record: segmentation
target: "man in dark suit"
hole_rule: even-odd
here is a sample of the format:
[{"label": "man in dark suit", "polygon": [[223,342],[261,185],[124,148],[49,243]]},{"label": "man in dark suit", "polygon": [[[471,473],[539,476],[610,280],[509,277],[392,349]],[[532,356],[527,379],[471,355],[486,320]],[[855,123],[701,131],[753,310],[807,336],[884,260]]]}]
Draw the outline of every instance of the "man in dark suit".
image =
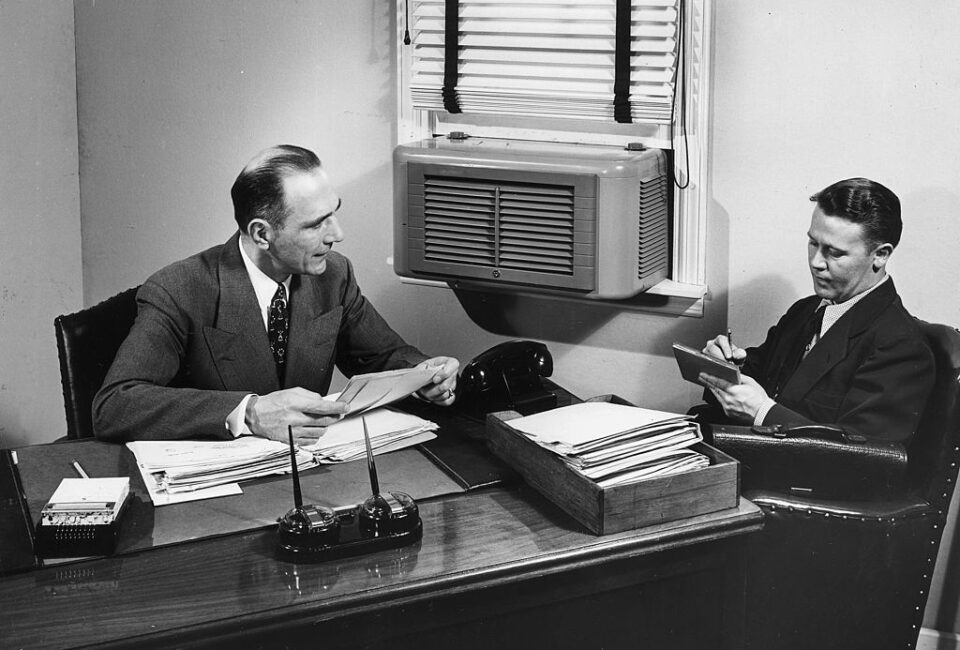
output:
[{"label": "man in dark suit", "polygon": [[901,237],[900,201],[887,187],[867,179],[855,178],[837,182],[810,198],[816,203],[808,233],[808,260],[816,295],[799,300],[770,331],[761,346],[744,350],[732,344],[724,334],[708,341],[703,351],[713,356],[742,363],[742,383],[736,385],[708,375],[700,375],[728,419],[741,424],[835,424],[873,439],[908,441],[915,431],[933,384],[934,361],[915,319],[905,310],[885,266]]},{"label": "man in dark suit", "polygon": [[330,249],[344,238],[337,213],[342,203],[315,154],[299,147],[282,144],[259,153],[240,173],[231,191],[239,231],[225,243],[170,265],[151,276],[138,290],[138,316],[93,403],[93,420],[97,438],[114,441],[203,437],[226,438],[249,433],[283,441],[291,424],[300,443],[312,442],[345,411],[344,403],[321,398],[329,388],[335,364],[345,375],[424,365],[435,369],[431,382],[419,391],[421,398],[444,405],[452,404],[459,363],[448,356],[431,359],[399,338],[361,293],[349,260]]}]

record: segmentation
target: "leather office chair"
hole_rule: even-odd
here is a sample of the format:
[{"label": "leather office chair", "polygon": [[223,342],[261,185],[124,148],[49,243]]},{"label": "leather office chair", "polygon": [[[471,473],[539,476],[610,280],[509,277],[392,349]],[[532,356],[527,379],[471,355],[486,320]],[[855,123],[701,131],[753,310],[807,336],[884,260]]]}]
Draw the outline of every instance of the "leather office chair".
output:
[{"label": "leather office chair", "polygon": [[137,313],[136,294],[138,288],[130,288],[98,304],[71,314],[59,316],[54,320],[67,425],[67,439],[94,437],[91,407],[94,396],[101,386],[108,370],[121,344],[131,329]]},{"label": "leather office chair", "polygon": [[960,450],[960,333],[951,327],[920,322],[936,360],[936,384],[915,436],[906,449],[895,443],[870,443],[832,427],[758,433],[748,427],[714,427],[714,445],[741,460],[743,495],[761,507],[765,513],[763,530],[748,540],[746,579],[746,647],[760,649],[819,648],[913,648],[917,642],[946,515],[955,486]]}]

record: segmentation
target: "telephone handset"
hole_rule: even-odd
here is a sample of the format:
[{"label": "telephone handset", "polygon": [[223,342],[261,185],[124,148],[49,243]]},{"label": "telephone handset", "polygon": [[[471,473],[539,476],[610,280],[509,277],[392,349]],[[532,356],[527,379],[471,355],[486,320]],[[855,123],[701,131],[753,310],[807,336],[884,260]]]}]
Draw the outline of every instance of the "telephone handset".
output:
[{"label": "telephone handset", "polygon": [[556,407],[557,395],[544,387],[543,378],[551,376],[553,369],[552,357],[544,344],[528,340],[515,340],[499,344],[480,354],[464,367],[458,380],[456,404],[469,415],[483,419],[486,413],[505,410],[515,410],[524,415]]}]

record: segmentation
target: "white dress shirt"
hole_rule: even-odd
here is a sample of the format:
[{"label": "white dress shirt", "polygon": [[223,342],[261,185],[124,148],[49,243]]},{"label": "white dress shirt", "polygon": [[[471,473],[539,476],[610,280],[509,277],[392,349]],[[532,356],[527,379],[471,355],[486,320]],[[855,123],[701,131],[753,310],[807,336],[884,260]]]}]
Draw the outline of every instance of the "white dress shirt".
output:
[{"label": "white dress shirt", "polygon": [[[254,289],[264,325],[265,332],[268,328],[269,308],[277,288],[277,282],[261,271],[249,257],[244,250],[241,237],[238,242],[242,259]],[[248,435],[252,433],[246,425],[245,420],[245,412],[248,403],[253,394],[249,394],[240,403],[228,416],[225,422],[226,429],[232,433],[235,438],[241,435]],[[287,296],[290,296],[291,277],[289,274],[283,282]]]}]

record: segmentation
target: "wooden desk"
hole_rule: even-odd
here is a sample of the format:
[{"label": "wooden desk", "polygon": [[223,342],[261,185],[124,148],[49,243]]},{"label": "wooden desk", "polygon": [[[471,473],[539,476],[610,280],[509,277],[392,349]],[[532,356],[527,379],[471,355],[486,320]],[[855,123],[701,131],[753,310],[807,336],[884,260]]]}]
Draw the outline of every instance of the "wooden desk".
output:
[{"label": "wooden desk", "polygon": [[761,511],[744,499],[739,508],[639,530],[596,537],[526,486],[493,488],[421,502],[425,536],[418,546],[327,564],[290,564],[273,559],[274,531],[263,530],[149,550],[130,555],[41,569],[0,579],[0,646],[7,648],[71,647],[93,645],[108,647],[274,647],[505,648],[738,647],[742,623],[742,586],[738,581],[742,534],[761,528]]}]

